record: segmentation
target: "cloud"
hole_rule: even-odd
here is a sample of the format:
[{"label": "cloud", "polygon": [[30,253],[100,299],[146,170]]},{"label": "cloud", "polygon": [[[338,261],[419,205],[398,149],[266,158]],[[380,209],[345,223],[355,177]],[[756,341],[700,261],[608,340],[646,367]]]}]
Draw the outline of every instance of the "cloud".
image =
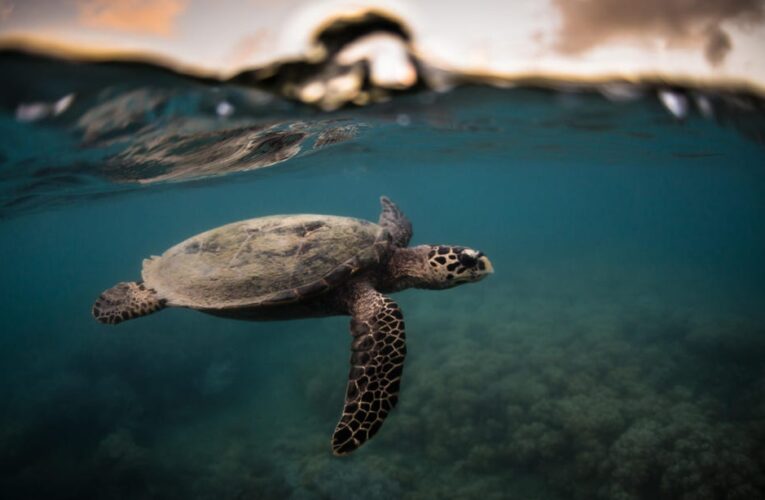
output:
[{"label": "cloud", "polygon": [[709,62],[714,65],[718,65],[721,64],[728,53],[732,48],[732,43],[728,34],[720,29],[719,27],[715,26],[710,29],[707,40],[705,50],[705,54]]},{"label": "cloud", "polygon": [[165,36],[171,35],[174,31],[176,18],[185,11],[189,0],[82,0],[78,1],[79,21],[85,26]]},{"label": "cloud", "polygon": [[273,35],[268,28],[261,28],[254,33],[244,36],[238,40],[228,54],[228,58],[232,65],[251,65],[254,60],[266,56],[269,48],[269,41],[273,39]]},{"label": "cloud", "polygon": [[648,43],[659,42],[671,47],[702,48],[708,61],[714,65],[721,64],[733,47],[730,37],[722,28],[723,23],[744,26],[756,24],[765,20],[765,0],[552,0],[562,18],[556,49],[565,54],[579,54],[607,42],[618,40]]},{"label": "cloud", "polygon": [[0,0],[0,22],[6,21],[10,17],[14,10],[15,5],[11,1]]}]

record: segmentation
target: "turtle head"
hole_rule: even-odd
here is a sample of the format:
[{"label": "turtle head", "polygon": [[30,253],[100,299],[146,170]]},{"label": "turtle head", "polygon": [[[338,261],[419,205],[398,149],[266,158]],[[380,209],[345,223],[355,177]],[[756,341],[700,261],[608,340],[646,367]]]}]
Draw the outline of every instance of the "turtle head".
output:
[{"label": "turtle head", "polygon": [[444,289],[467,283],[478,281],[493,273],[493,267],[489,260],[483,253],[473,249],[457,246],[435,245],[422,245],[417,247],[398,248],[393,254],[389,262],[387,278],[383,283],[382,288],[388,291],[396,291],[410,288],[433,289]]},{"label": "turtle head", "polygon": [[493,268],[491,262],[482,252],[469,248],[454,246],[437,245],[427,247],[427,267],[426,284],[421,288],[442,289],[449,288],[466,283],[478,281],[493,273]]}]

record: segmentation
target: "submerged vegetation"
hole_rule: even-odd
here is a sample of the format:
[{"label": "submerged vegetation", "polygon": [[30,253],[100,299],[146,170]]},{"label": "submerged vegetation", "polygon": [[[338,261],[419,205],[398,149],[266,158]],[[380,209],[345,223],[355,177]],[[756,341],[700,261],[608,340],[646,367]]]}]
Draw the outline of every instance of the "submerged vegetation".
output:
[{"label": "submerged vegetation", "polygon": [[[94,346],[74,347],[67,364],[51,374],[39,365],[20,373],[29,384],[5,389],[3,398],[14,403],[2,422],[2,488],[32,497],[58,498],[61,488],[100,498],[401,498],[750,499],[765,496],[765,408],[761,396],[765,383],[765,343],[760,322],[701,317],[654,303],[634,307],[629,297],[613,302],[523,293],[513,287],[495,285],[481,294],[443,294],[436,300],[409,298],[410,354],[399,406],[377,439],[351,458],[338,459],[328,452],[328,436],[340,406],[344,365],[323,343],[344,320],[319,322],[306,334],[291,326],[235,328],[222,343],[219,336],[186,329],[195,321],[191,313],[180,313],[160,336],[147,321],[137,331],[103,338]],[[268,375],[269,367],[254,366],[253,351],[281,360],[276,350],[308,347],[314,354],[276,362],[284,372]],[[298,414],[282,416],[269,409],[274,395],[262,391],[276,390]],[[43,474],[49,479],[42,490],[36,479]],[[270,345],[264,335],[279,335]],[[338,351],[343,337],[334,335]]]}]

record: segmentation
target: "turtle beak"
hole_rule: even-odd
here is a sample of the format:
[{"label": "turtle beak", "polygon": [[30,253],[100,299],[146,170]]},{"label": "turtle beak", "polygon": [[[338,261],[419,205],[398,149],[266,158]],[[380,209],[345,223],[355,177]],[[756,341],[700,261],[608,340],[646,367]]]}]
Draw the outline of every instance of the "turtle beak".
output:
[{"label": "turtle beak", "polygon": [[489,259],[483,254],[478,260],[478,268],[486,275],[494,273],[494,269]]}]

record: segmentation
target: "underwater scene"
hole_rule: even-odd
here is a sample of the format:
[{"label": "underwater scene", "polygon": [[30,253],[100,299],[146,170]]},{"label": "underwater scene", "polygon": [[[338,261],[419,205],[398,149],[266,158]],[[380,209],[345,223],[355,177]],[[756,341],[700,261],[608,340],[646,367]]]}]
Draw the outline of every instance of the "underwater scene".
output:
[{"label": "underwater scene", "polygon": [[[765,499],[765,108],[757,97],[678,89],[461,85],[447,91],[420,89],[367,106],[322,111],[239,82],[214,82],[147,65],[123,63],[84,64],[6,51],[0,59],[0,401],[0,497],[13,499]],[[474,248],[489,257],[495,273],[482,281],[446,290],[409,289],[392,295],[406,318],[407,349],[398,402],[375,437],[347,456],[333,456],[330,439],[343,408],[352,347],[348,316],[251,323],[175,308],[114,326],[97,323],[90,310],[100,293],[121,281],[140,281],[142,260],[206,230],[237,221],[278,214],[323,214],[378,221],[381,195],[394,201],[413,223],[412,244],[456,245]]]}]

